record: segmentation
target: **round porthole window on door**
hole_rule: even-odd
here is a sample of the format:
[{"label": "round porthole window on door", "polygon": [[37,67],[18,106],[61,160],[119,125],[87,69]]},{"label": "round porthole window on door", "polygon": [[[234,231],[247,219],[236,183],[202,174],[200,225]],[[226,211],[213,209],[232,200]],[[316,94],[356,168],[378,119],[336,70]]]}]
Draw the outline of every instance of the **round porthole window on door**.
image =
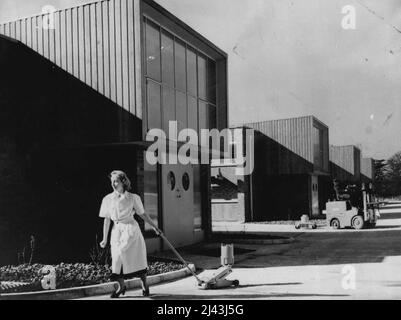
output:
[{"label": "round porthole window on door", "polygon": [[173,190],[175,189],[176,181],[174,173],[170,171],[167,178],[167,183],[172,191]]},{"label": "round porthole window on door", "polygon": [[182,178],[182,185],[185,191],[188,191],[190,186],[190,181],[189,174],[187,173],[185,173]]}]

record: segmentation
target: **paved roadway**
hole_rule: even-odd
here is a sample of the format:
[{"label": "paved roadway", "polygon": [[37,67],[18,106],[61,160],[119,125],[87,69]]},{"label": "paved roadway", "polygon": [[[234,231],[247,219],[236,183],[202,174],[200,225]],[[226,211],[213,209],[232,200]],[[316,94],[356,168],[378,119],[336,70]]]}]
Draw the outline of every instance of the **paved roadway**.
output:
[{"label": "paved roadway", "polygon": [[[381,212],[382,216],[375,230],[343,230],[339,232],[317,232],[293,233],[296,242],[280,245],[236,245],[236,249],[242,250],[236,256],[236,262],[230,279],[239,279],[240,287],[220,290],[199,290],[193,277],[151,287],[151,299],[157,300],[182,299],[207,300],[222,299],[337,299],[401,299],[401,204]],[[218,244],[210,244],[201,248],[181,251],[186,259],[194,262],[198,268],[205,269],[203,275],[209,274],[219,266]],[[141,299],[139,290],[131,291],[123,299]],[[108,299],[107,295],[96,299]]]}]

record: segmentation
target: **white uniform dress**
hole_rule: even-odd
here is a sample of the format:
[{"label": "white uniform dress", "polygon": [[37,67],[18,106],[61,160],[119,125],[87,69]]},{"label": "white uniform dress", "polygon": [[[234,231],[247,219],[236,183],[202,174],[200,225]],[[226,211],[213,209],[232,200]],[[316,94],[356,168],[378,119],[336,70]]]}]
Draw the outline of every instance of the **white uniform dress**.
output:
[{"label": "white uniform dress", "polygon": [[114,191],[103,198],[100,210],[99,217],[111,219],[114,223],[111,235],[111,242],[112,270],[114,278],[122,274],[127,278],[145,274],[148,268],[146,246],[142,233],[138,224],[134,217],[134,214],[143,215],[145,211],[141,199],[138,195],[127,192],[121,195]]}]

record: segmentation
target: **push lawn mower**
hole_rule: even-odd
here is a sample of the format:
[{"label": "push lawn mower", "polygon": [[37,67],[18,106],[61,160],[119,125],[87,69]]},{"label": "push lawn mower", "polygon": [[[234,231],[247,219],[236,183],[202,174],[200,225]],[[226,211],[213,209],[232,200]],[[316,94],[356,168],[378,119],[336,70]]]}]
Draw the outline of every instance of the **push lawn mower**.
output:
[{"label": "push lawn mower", "polygon": [[159,229],[159,235],[167,244],[178,258],[182,262],[195,278],[197,281],[199,289],[207,290],[208,289],[220,289],[235,286],[235,287],[239,286],[239,280],[229,280],[225,278],[232,273],[232,265],[224,265],[222,266],[211,275],[213,276],[201,278],[190,268],[188,264],[178,252],[162,232]]}]

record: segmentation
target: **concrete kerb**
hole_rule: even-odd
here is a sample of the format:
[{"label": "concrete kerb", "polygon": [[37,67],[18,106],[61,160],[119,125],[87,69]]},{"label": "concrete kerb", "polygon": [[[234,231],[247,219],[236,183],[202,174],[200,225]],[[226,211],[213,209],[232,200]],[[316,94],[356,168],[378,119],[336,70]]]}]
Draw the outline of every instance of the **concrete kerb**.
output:
[{"label": "concrete kerb", "polygon": [[[0,294],[0,300],[58,300],[75,299],[110,294],[115,291],[115,282],[90,286],[74,288],[35,292],[20,293],[4,294]],[[147,277],[147,281],[150,286],[187,277],[191,274],[187,267],[179,270],[157,275]],[[134,279],[126,281],[127,289],[129,290],[136,289],[141,287],[141,283],[139,279]],[[190,264],[189,266],[191,270],[196,271],[195,264]]]}]

